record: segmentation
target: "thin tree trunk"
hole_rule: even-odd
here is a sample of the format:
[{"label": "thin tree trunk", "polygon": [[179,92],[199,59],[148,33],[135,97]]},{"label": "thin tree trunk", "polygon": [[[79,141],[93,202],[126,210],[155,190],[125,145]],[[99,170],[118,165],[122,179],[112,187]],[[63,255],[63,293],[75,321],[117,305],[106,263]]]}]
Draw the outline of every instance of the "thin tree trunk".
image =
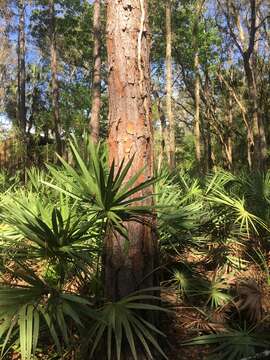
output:
[{"label": "thin tree trunk", "polygon": [[205,150],[206,156],[206,163],[205,172],[207,173],[211,171],[212,171],[213,165],[213,160],[212,147],[211,132],[210,123],[208,120],[210,116],[211,115],[208,115],[206,125],[206,152]]},{"label": "thin tree trunk", "polygon": [[249,111],[251,118],[251,126],[253,134],[254,146],[252,156],[252,166],[254,170],[262,169],[263,165],[262,146],[261,142],[260,129],[259,109],[258,108],[258,98],[257,85],[253,65],[253,60],[256,41],[257,11],[257,0],[250,0],[250,6],[251,14],[250,18],[249,41],[249,45],[246,51],[242,53],[246,78],[248,87],[249,101]]},{"label": "thin tree trunk", "polygon": [[210,81],[209,77],[208,70],[206,67],[205,72],[205,80],[204,91],[206,99],[205,106],[206,104],[205,119],[205,125],[204,123],[205,132],[203,133],[204,153],[204,172],[205,174],[212,170],[212,165],[213,167],[211,155],[212,150],[211,139],[211,110],[209,105],[210,97]]},{"label": "thin tree trunk", "polygon": [[[259,96],[257,88],[258,86],[257,84],[259,76],[258,66],[259,48],[259,39],[257,35],[257,37],[254,45],[254,49],[252,59],[252,65],[254,74],[253,75],[253,83],[255,84],[257,96],[256,97],[256,101],[258,117],[259,130],[260,138],[261,154],[262,160],[261,169],[264,170],[266,169],[267,155],[267,144],[265,131],[265,127],[263,122],[263,118],[261,108],[259,104]],[[258,15],[258,11],[257,9],[256,16],[256,26],[259,22]]]},{"label": "thin tree trunk", "polygon": [[[227,11],[226,15],[228,27],[232,38],[240,53],[243,59],[245,77],[247,85],[248,103],[248,107],[247,111],[248,117],[247,138],[248,150],[248,160],[250,168],[254,170],[261,170],[265,168],[266,144],[263,123],[261,123],[258,105],[258,95],[256,78],[254,66],[252,59],[254,59],[254,53],[256,49],[258,38],[256,41],[256,35],[259,29],[258,22],[258,0],[249,0],[250,14],[250,19],[248,27],[248,37],[241,24],[240,14],[233,1],[229,0],[228,3]],[[238,30],[238,36],[234,33],[232,21],[234,22]]]},{"label": "thin tree trunk", "polygon": [[222,147],[222,152],[224,155],[226,165],[229,162],[230,156],[228,148],[228,145],[226,141],[226,136],[223,132],[223,129],[220,127],[218,119],[216,114],[217,112],[217,105],[215,101],[213,101],[213,95],[211,96],[209,89],[209,78],[207,75],[207,71],[206,74],[206,79],[207,81],[205,89],[205,93],[201,93],[201,96],[203,100],[207,107],[207,111],[208,115],[211,115],[212,120],[213,120],[211,124],[212,128],[214,129]]},{"label": "thin tree trunk", "polygon": [[171,17],[172,13],[171,12],[171,0],[166,0],[166,106],[167,116],[169,127],[169,165],[171,170],[175,168],[175,122],[173,113],[172,108],[172,38]]},{"label": "thin tree trunk", "polygon": [[[228,106],[229,104],[228,113],[228,125],[227,144],[228,154],[227,158],[228,162],[228,169],[231,170],[232,170],[233,164],[233,141],[232,136],[233,116],[233,98],[231,90],[229,90],[229,95]],[[233,80],[233,75],[232,70],[230,75],[231,77],[231,83]]]},{"label": "thin tree trunk", "polygon": [[[150,38],[147,13],[148,1],[144,0],[109,0],[107,7],[107,44],[109,77],[108,81],[109,87],[109,145],[110,163],[114,158],[117,169],[123,158],[128,159],[135,154],[134,160],[128,175],[129,178],[137,171],[145,167],[138,183],[149,179],[153,174],[153,141],[151,121],[149,53]],[[154,280],[153,275],[148,276],[153,270],[156,257],[156,241],[151,228],[143,223],[130,222],[125,224],[128,230],[129,242],[126,250],[126,241],[121,235],[111,234],[106,241],[105,252],[105,294],[108,299],[115,300],[129,294],[136,289],[153,286]],[[149,194],[152,189],[141,191],[141,195]],[[150,200],[146,200],[143,205],[151,204]]]},{"label": "thin tree trunk", "polygon": [[100,130],[100,120],[101,98],[101,52],[100,54],[101,48],[101,0],[94,0],[93,27],[94,40],[93,57],[93,74],[92,97],[92,102],[91,117],[89,125],[92,138],[95,143],[99,142]]},{"label": "thin tree trunk", "polygon": [[19,16],[18,41],[18,99],[17,97],[18,105],[18,122],[19,138],[20,142],[24,145],[21,156],[23,161],[24,178],[26,174],[26,169],[31,163],[32,159],[31,154],[31,150],[29,142],[29,137],[27,133],[26,104],[26,68],[25,59],[26,55],[25,24],[25,9],[26,5],[25,0],[18,0]]},{"label": "thin tree trunk", "polygon": [[193,35],[194,59],[194,71],[195,75],[194,86],[194,97],[195,105],[194,126],[195,148],[195,154],[199,170],[200,172],[202,168],[201,159],[201,132],[200,109],[200,78],[199,69],[200,65],[199,56],[198,33],[199,31],[198,26],[203,4],[203,0],[197,0],[196,5],[196,13],[194,22]]},{"label": "thin tree trunk", "polygon": [[200,115],[200,87],[199,66],[199,56],[197,50],[195,53],[194,62],[195,78],[195,82],[194,86],[195,90],[194,94],[195,96],[195,106],[194,123],[194,127],[195,147],[195,151],[197,163],[200,169],[201,165],[201,136]]},{"label": "thin tree trunk", "polygon": [[25,55],[25,0],[19,0],[18,4],[19,10],[19,18],[18,41],[18,124],[20,133],[24,137],[26,130],[26,95],[25,97],[26,91],[26,78]]},{"label": "thin tree trunk", "polygon": [[160,153],[158,157],[158,169],[160,169],[164,160],[164,158],[166,158],[168,163],[169,163],[170,155],[170,151],[168,143],[169,143],[168,132],[168,130],[166,122],[166,116],[163,108],[161,99],[158,93],[158,91],[153,91],[153,97],[154,95],[156,101],[157,107],[158,116],[160,121]]},{"label": "thin tree trunk", "polygon": [[[233,131],[232,126],[233,128],[233,94],[230,86],[228,90],[228,95],[229,97],[228,101],[229,109],[228,107],[227,122],[227,129],[228,127],[227,134],[227,139],[228,159],[228,169],[232,171],[233,165],[233,141],[232,137]],[[230,83],[232,84],[234,80],[234,74],[232,66],[232,54],[230,49],[229,52],[229,64],[230,68],[229,71]]]},{"label": "thin tree trunk", "polygon": [[166,131],[166,118],[159,98],[158,103],[158,111],[160,120],[161,140],[161,145],[160,162],[161,165],[163,161],[166,149],[166,145],[167,141],[166,140],[167,136]]},{"label": "thin tree trunk", "polygon": [[227,156],[228,164],[228,169],[231,170],[232,170],[233,164],[233,143],[231,134],[233,123],[232,104],[232,100],[230,97],[229,101],[229,105],[228,122],[228,127],[229,131],[227,139],[227,146],[228,152]]},{"label": "thin tree trunk", "polygon": [[267,166],[267,156],[268,150],[265,130],[265,126],[263,120],[262,115],[260,112],[259,123],[259,131],[261,139],[261,145],[262,163],[262,169],[263,171],[266,170]]},{"label": "thin tree trunk", "polygon": [[248,48],[244,51],[242,51],[242,54],[244,65],[245,74],[247,82],[249,99],[249,107],[250,121],[252,133],[253,141],[254,141],[253,146],[251,149],[252,166],[253,170],[263,170],[265,166],[266,148],[265,135],[262,122],[261,124],[258,102],[258,94],[256,76],[256,63],[254,63],[254,59],[256,56],[256,50],[257,46],[256,41],[256,36],[258,16],[257,0],[250,0],[250,6],[251,14],[250,18],[249,37],[249,41]]},{"label": "thin tree trunk", "polygon": [[60,120],[59,97],[59,91],[58,74],[57,76],[58,69],[58,65],[56,45],[56,39],[55,16],[55,7],[54,0],[49,0],[49,11],[50,23],[49,27],[50,33],[50,44],[51,66],[51,75],[52,97],[52,107],[54,123],[54,129],[56,144],[56,149],[57,153],[61,156],[63,152],[62,149],[61,134],[60,136],[61,128]]},{"label": "thin tree trunk", "polygon": [[252,167],[254,170],[261,169],[263,165],[263,162],[261,144],[260,129],[257,96],[258,96],[256,83],[255,81],[252,67],[250,65],[250,60],[245,58],[244,59],[244,65],[248,88],[249,98],[249,112],[251,120],[251,125],[252,135],[254,143],[251,154],[252,158]]},{"label": "thin tree trunk", "polygon": [[223,76],[221,72],[217,72],[217,76],[220,82],[224,84],[232,97],[235,101],[239,107],[240,109],[243,121],[246,128],[247,134],[247,159],[250,171],[252,168],[252,150],[254,146],[253,133],[248,118],[248,114],[246,106],[242,99],[240,100],[238,96],[233,88],[227,81]]}]

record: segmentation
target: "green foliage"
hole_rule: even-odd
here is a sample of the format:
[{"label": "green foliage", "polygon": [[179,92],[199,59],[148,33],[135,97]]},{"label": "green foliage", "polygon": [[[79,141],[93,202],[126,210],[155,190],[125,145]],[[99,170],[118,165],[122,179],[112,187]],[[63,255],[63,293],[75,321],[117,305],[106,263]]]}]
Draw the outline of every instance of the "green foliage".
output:
[{"label": "green foliage", "polygon": [[100,311],[100,315],[103,322],[98,321],[92,328],[89,337],[94,339],[90,356],[92,359],[99,344],[107,343],[107,359],[112,360],[112,349],[116,349],[116,354],[117,360],[123,359],[126,352],[123,347],[127,342],[131,354],[134,360],[138,360],[139,351],[143,351],[151,360],[153,357],[151,347],[165,358],[167,357],[158,343],[155,337],[156,335],[165,336],[153,324],[146,320],[141,312],[166,311],[163,307],[149,303],[160,299],[151,295],[147,295],[142,292],[138,292],[128,296],[115,303],[107,303]]},{"label": "green foliage", "polygon": [[79,152],[79,145],[73,136],[73,140],[69,143],[77,165],[76,169],[69,165],[64,159],[60,158],[66,173],[64,173],[50,166],[50,172],[60,185],[45,182],[43,183],[79,201],[93,217],[101,219],[106,223],[105,228],[115,230],[127,238],[128,234],[123,222],[126,221],[141,221],[142,217],[151,216],[151,209],[150,205],[140,206],[135,205],[138,201],[142,202],[152,195],[142,195],[142,191],[153,185],[156,180],[154,179],[147,180],[137,185],[138,180],[144,170],[140,170],[136,173],[127,181],[125,180],[133,162],[133,157],[125,163],[124,158],[115,174],[115,165],[113,161],[109,169],[107,165],[99,155],[99,147],[95,148],[90,139],[87,145],[90,156],[89,163],[85,162]]},{"label": "green foliage", "polygon": [[19,187],[10,187],[1,195],[0,210],[1,228],[0,249],[0,342],[3,356],[8,356],[12,351],[19,352],[23,360],[31,360],[40,349],[39,345],[52,344],[55,352],[61,357],[66,350],[80,352],[86,336],[91,345],[93,357],[103,340],[103,335],[107,337],[107,353],[110,359],[114,356],[115,350],[119,359],[120,353],[128,345],[135,360],[138,355],[137,344],[152,359],[153,348],[166,357],[157,340],[157,336],[163,335],[151,322],[145,319],[145,314],[152,311],[160,311],[164,309],[154,303],[159,299],[151,295],[138,293],[114,303],[105,304],[101,309],[100,305],[105,302],[102,282],[100,261],[103,249],[103,243],[108,231],[119,231],[128,241],[128,234],[123,223],[127,221],[140,221],[146,216],[151,219],[153,207],[134,205],[138,200],[143,201],[152,196],[151,191],[146,195],[142,195],[142,191],[149,188],[157,180],[153,179],[137,184],[143,169],[126,181],[133,160],[123,161],[116,172],[113,164],[109,167],[107,163],[107,150],[100,145],[96,147],[86,136],[81,144],[75,138],[69,143],[75,159],[75,169],[62,159],[62,168],[49,167],[52,177],[44,171],[32,168],[27,173],[28,183]]},{"label": "green foliage", "polygon": [[[32,195],[23,200],[23,193],[21,196],[22,202],[14,198],[9,203],[5,198],[5,203],[2,207],[2,216],[6,218],[5,223],[11,226],[14,239],[21,237],[25,244],[21,247],[16,249],[16,257],[24,260],[36,258],[37,259],[43,259],[59,267],[60,277],[64,277],[67,272],[68,264],[72,264],[76,269],[81,270],[91,263],[91,255],[95,250],[95,240],[93,231],[89,230],[94,227],[93,221],[88,221],[82,217],[78,218],[75,212],[76,208],[72,206],[65,199],[60,205],[60,210],[51,204],[45,204],[39,197]],[[10,228],[6,228],[9,232],[8,238],[10,241]],[[2,235],[5,240],[5,228]],[[12,246],[9,251],[12,258]],[[13,246],[17,247],[16,241]]]},{"label": "green foliage", "polygon": [[269,337],[257,334],[254,333],[254,329],[247,329],[229,329],[225,332],[220,334],[214,334],[204,335],[185,342],[182,344],[186,346],[191,345],[204,345],[215,344],[219,345],[213,351],[213,355],[209,357],[209,359],[228,360],[238,360],[250,356],[254,356],[256,353],[256,349],[267,349],[269,346]]},{"label": "green foliage", "polygon": [[[7,356],[12,351],[20,351],[23,360],[30,360],[44,342],[53,344],[57,354],[77,348],[79,358],[86,350],[94,358],[106,349],[107,359],[122,359],[126,350],[136,360],[141,350],[150,358],[154,358],[156,351],[166,358],[157,338],[164,335],[148,319],[151,312],[165,309],[155,304],[159,299],[144,293],[136,293],[112,303],[107,303],[103,296],[101,259],[104,240],[109,231],[116,231],[128,239],[128,234],[124,224],[129,221],[141,221],[146,218],[150,225],[155,212],[162,254],[167,270],[163,285],[172,290],[184,305],[193,306],[210,319],[215,312],[222,312],[237,301],[230,282],[235,273],[228,274],[232,267],[238,271],[247,268],[251,261],[256,263],[264,275],[264,279],[269,283],[269,273],[265,254],[268,247],[269,211],[268,191],[269,176],[258,174],[252,178],[247,174],[234,175],[223,170],[207,175],[205,179],[198,179],[185,172],[175,172],[173,176],[165,169],[153,179],[137,184],[143,169],[127,180],[133,159],[123,161],[116,172],[114,163],[109,167],[107,149],[101,145],[95,146],[86,135],[82,140],[71,138],[70,147],[73,157],[73,166],[60,157],[61,167],[48,166],[50,172],[30,168],[26,175],[27,183],[22,186],[16,178],[10,182],[3,175],[3,190],[0,206],[1,230],[0,247],[1,273],[0,296],[0,340],[3,356]],[[190,345],[207,344],[217,344],[214,354],[215,358],[227,359],[254,353],[259,349],[267,346],[268,340],[258,338],[257,331],[236,328],[215,334],[205,334],[186,343]],[[248,252],[255,239],[259,247],[252,252]],[[259,306],[261,293],[257,294],[256,301]],[[137,201],[143,201],[145,205],[137,207]],[[239,305],[239,309],[245,308],[245,302]],[[153,185],[155,194],[150,191]],[[250,291],[247,285],[244,291]],[[175,261],[170,265],[172,257]]]},{"label": "green foliage", "polygon": [[[76,204],[72,204],[67,199],[62,197],[56,206],[45,197],[44,192],[39,193],[23,190],[17,190],[14,194],[10,192],[4,195],[1,204],[1,218],[4,224],[1,229],[1,256],[4,260],[2,272],[4,284],[0,287],[2,329],[1,333],[2,349],[2,356],[11,346],[20,348],[20,352],[23,360],[30,360],[37,349],[38,339],[46,333],[44,325],[47,327],[60,355],[62,351],[62,338],[66,347],[72,345],[74,335],[68,331],[71,321],[79,332],[83,326],[83,319],[93,317],[94,312],[89,301],[82,297],[65,289],[70,281],[76,277],[80,281],[86,281],[96,250],[93,244],[94,236],[90,229],[94,223],[76,215]],[[36,191],[40,190],[36,178],[41,174],[32,170],[29,176],[32,181],[30,188]],[[13,279],[11,283],[5,280],[6,274],[10,274]],[[54,269],[54,275],[49,273]]]},{"label": "green foliage", "polygon": [[[54,158],[54,131],[50,60],[50,22],[47,0],[26,1],[26,42],[36,46],[27,48],[26,65],[26,104],[27,133],[23,142],[18,117],[17,61],[14,43],[18,39],[13,33],[17,28],[17,2],[1,2],[11,7],[6,14],[0,9],[2,18],[11,23],[2,32],[9,49],[1,55],[1,82],[9,84],[0,85],[0,106],[5,112],[1,118],[4,139],[12,137],[1,148],[1,170],[3,166],[2,159],[13,174],[0,170],[0,344],[3,357],[20,357],[24,360],[31,360],[40,349],[49,348],[56,356],[64,358],[64,351],[78,353],[87,336],[89,341],[87,351],[96,359],[104,349],[108,359],[121,358],[126,349],[135,360],[141,351],[149,358],[154,358],[156,353],[166,357],[158,342],[158,337],[163,335],[148,319],[149,312],[162,310],[155,297],[143,294],[134,294],[115,303],[108,303],[104,297],[103,270],[104,241],[109,232],[119,232],[130,246],[126,224],[130,221],[144,222],[157,231],[161,253],[161,266],[153,270],[165,277],[163,282],[186,307],[195,307],[208,322],[217,315],[223,314],[222,320],[208,326],[207,334],[186,343],[190,345],[217,345],[212,358],[235,359],[254,354],[261,348],[269,347],[269,339],[264,340],[258,329],[226,328],[241,316],[239,323],[261,321],[263,289],[269,287],[270,170],[264,173],[248,171],[247,148],[250,142],[248,124],[252,124],[254,104],[257,100],[261,125],[265,127],[265,139],[269,142],[269,62],[267,51],[267,21],[262,21],[256,29],[258,48],[252,67],[257,90],[257,99],[252,99],[245,80],[242,53],[234,44],[239,35],[236,20],[242,25],[244,33],[251,29],[248,1],[224,8],[220,2],[203,2],[202,14],[196,14],[197,0],[172,0],[172,97],[175,122],[176,158],[177,164],[173,174],[163,170],[156,178],[138,184],[143,168],[128,180],[133,160],[124,160],[115,170],[114,161],[109,167],[107,150],[101,145],[94,146],[85,135],[82,141],[72,137],[64,157],[59,159],[61,166],[48,165],[49,171],[35,168],[25,170],[25,155],[29,155],[27,162],[43,167],[44,158]],[[93,89],[93,1],[69,0],[55,0],[55,27],[61,136],[65,144],[71,133],[81,136],[89,123],[91,98]],[[150,0],[148,10],[152,37],[151,68],[157,96],[153,107],[157,144],[165,134],[167,147],[170,128],[165,107],[166,47],[166,1]],[[105,6],[101,0],[102,107],[100,121],[101,139],[106,137],[108,117],[108,102],[105,29]],[[194,58],[198,49],[200,88],[200,119],[202,163],[197,164],[194,142]],[[230,143],[233,156],[232,173],[219,169],[232,166],[227,159]],[[268,5],[265,0],[256,7],[259,15],[267,13]],[[261,283],[250,278],[254,267]],[[216,325],[227,331],[209,334]],[[165,124],[164,135],[160,132],[161,114]],[[201,176],[206,166],[215,173]],[[19,140],[12,141],[14,134],[20,134]],[[240,281],[242,275],[248,275],[248,280]],[[231,22],[231,28],[225,27],[226,22]],[[239,313],[233,314],[233,304]],[[243,112],[240,102],[247,108]],[[264,322],[267,332],[270,325]],[[221,73],[229,86],[220,77]],[[15,166],[20,169],[14,174]]]},{"label": "green foliage", "polygon": [[[91,59],[93,51],[93,34],[91,30],[93,23],[92,19],[93,15],[93,4],[86,1],[73,0],[71,1],[54,1],[55,9],[55,32],[57,35],[56,47],[59,72],[61,75],[58,80],[60,88],[59,95],[59,103],[62,128],[67,138],[72,131],[81,136],[85,128],[88,128],[89,116],[91,111],[92,73],[92,63]],[[47,66],[50,60],[50,23],[48,7],[48,2],[41,0],[35,0],[30,8],[30,30],[31,38],[35,45],[39,48],[42,55],[42,66],[38,65],[43,75],[36,83],[35,87],[36,91],[29,95],[29,102],[35,101],[35,112],[33,119],[38,131],[42,131],[54,128],[51,102],[50,67]],[[106,52],[105,39],[102,32],[102,40],[101,53],[102,61],[106,60]],[[102,5],[101,10],[101,18],[102,28],[105,28],[105,12]],[[103,124],[107,119],[107,110],[105,105],[101,112]],[[105,67],[102,71],[102,78],[105,79],[106,72]],[[107,101],[107,93],[103,102],[104,106]]]},{"label": "green foliage", "polygon": [[[193,206],[200,203],[201,210],[194,213],[196,220],[189,229],[189,242],[184,242],[185,246],[181,248],[185,232],[184,227],[179,233],[175,232],[174,242],[168,241],[165,254],[174,254],[173,266],[168,275],[169,279],[163,283],[180,295],[184,306],[196,306],[201,312],[209,314],[206,321],[210,326],[202,327],[203,331],[209,332],[184,343],[184,345],[211,345],[210,350],[214,349],[211,359],[238,359],[253,355],[262,349],[269,347],[269,338],[261,334],[259,329],[253,328],[239,328],[237,324],[235,328],[231,328],[233,322],[240,316],[239,324],[261,322],[263,287],[268,285],[269,279],[266,252],[268,248],[269,226],[269,206],[267,198],[268,190],[268,175],[256,174],[252,176],[248,173],[237,176],[223,170],[209,175],[201,181],[195,180],[189,175],[185,174],[173,179],[168,176],[161,184],[162,196],[156,198],[171,205],[169,211],[173,214],[178,212],[178,203],[184,209],[187,204]],[[258,266],[259,272],[263,277],[264,284],[261,289],[253,278],[247,281],[244,286],[238,278],[243,270],[247,272],[248,278],[253,275],[248,271],[254,261]],[[161,241],[169,238],[169,234],[164,232]],[[218,333],[212,333],[216,327],[221,328]],[[236,315],[233,310],[235,303],[238,310]],[[259,319],[251,318],[255,312]],[[223,320],[213,320],[219,317]],[[175,224],[172,228],[177,229]]]},{"label": "green foliage", "polygon": [[168,281],[166,281],[164,285],[168,286],[176,291],[177,296],[182,300],[186,299],[190,300],[199,293],[200,297],[202,294],[202,279],[200,278],[198,273],[196,273],[192,267],[185,263],[177,263],[177,268],[175,268],[171,271],[171,275]]},{"label": "green foliage", "polygon": [[206,289],[207,290],[201,291],[201,294],[206,294],[208,298],[207,299],[207,304],[209,304],[211,308],[218,308],[223,306],[229,303],[232,299],[231,295],[228,292],[228,286],[227,282],[225,278],[216,274],[213,278],[209,283]]},{"label": "green foliage", "polygon": [[[183,173],[177,177],[171,178],[168,173],[164,172],[158,176],[158,180],[155,185],[155,200],[157,205],[158,227],[160,237],[160,241],[162,248],[167,249],[173,248],[176,249],[180,247],[184,248],[185,247],[192,242],[191,232],[196,230],[199,226],[203,217],[202,194],[198,181],[196,180],[190,182]],[[181,237],[181,243],[179,240]]]},{"label": "green foliage", "polygon": [[255,249],[254,251],[254,255],[250,255],[249,253],[250,258],[255,262],[265,275],[265,279],[268,286],[270,286],[270,270],[267,261],[267,255],[263,253],[264,252],[260,249]]},{"label": "green foliage", "polygon": [[234,223],[238,225],[239,230],[240,234],[249,236],[251,229],[257,233],[258,231],[257,226],[264,227],[266,226],[262,220],[258,217],[247,210],[245,206],[245,199],[234,198],[230,196],[225,193],[218,190],[215,190],[212,195],[208,196],[208,200],[218,206],[220,205],[226,211],[226,215],[234,219]]},{"label": "green foliage", "polygon": [[19,184],[20,179],[19,178],[19,174],[17,173],[13,176],[10,175],[7,171],[3,170],[0,173],[0,189],[1,193],[2,193]]},{"label": "green foliage", "polygon": [[80,296],[53,288],[29,269],[21,265],[20,269],[16,271],[9,271],[19,280],[24,282],[25,286],[11,285],[5,285],[0,287],[0,316],[2,320],[1,327],[0,339],[2,343],[2,354],[3,356],[10,346],[19,346],[21,355],[23,360],[30,360],[36,351],[39,338],[42,334],[46,334],[48,329],[59,354],[62,353],[61,339],[63,339],[65,346],[69,347],[72,343],[74,334],[70,333],[69,328],[71,319],[74,325],[79,331],[84,327],[83,322],[86,318],[90,319],[97,316],[91,308],[89,301]]}]

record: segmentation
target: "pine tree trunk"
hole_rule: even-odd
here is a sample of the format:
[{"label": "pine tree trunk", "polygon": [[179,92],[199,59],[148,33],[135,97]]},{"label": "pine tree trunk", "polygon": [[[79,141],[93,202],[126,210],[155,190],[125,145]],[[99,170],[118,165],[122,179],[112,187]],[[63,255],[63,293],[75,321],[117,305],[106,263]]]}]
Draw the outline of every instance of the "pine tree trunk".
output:
[{"label": "pine tree trunk", "polygon": [[50,22],[49,26],[50,36],[50,44],[51,66],[51,75],[52,97],[52,107],[54,123],[54,128],[56,144],[56,149],[57,153],[61,156],[63,154],[60,130],[61,127],[60,122],[59,96],[59,86],[57,73],[58,71],[58,65],[56,45],[56,40],[55,17],[55,7],[54,0],[49,0],[49,12]]},{"label": "pine tree trunk", "polygon": [[[130,177],[140,169],[145,168],[138,182],[145,181],[153,176],[153,142],[151,121],[149,51],[150,37],[148,26],[147,7],[147,0],[109,0],[107,7],[107,44],[109,77],[108,81],[109,87],[109,147],[110,161],[115,160],[116,169],[123,158],[128,159],[135,154],[134,160],[128,175]],[[115,300],[127,295],[139,288],[149,287],[154,285],[153,275],[149,275],[155,266],[156,252],[156,241],[151,228],[143,223],[131,222],[126,225],[129,237],[128,249],[126,249],[126,240],[119,235],[111,234],[106,241],[105,252],[105,294],[108,299]],[[147,191],[142,191],[140,195],[145,195]],[[143,204],[151,204],[150,199]],[[147,193],[152,191],[148,188]]]},{"label": "pine tree trunk", "polygon": [[21,135],[24,137],[26,130],[26,95],[25,97],[26,91],[26,79],[25,56],[25,0],[19,0],[18,4],[19,10],[19,18],[18,41],[18,124]]},{"label": "pine tree trunk", "polygon": [[201,13],[203,2],[202,0],[197,0],[196,7],[196,13],[194,22],[193,35],[194,59],[194,72],[195,76],[194,85],[194,100],[195,104],[194,127],[195,149],[195,154],[198,166],[199,171],[203,170],[202,169],[201,158],[201,132],[200,109],[200,78],[199,69],[200,65],[199,54],[198,35],[199,29],[198,29]]},{"label": "pine tree trunk", "polygon": [[195,91],[194,93],[195,97],[195,105],[194,126],[195,148],[196,159],[199,167],[200,169],[201,167],[201,136],[200,115],[200,88],[199,67],[199,59],[198,52],[196,51],[194,59],[195,81],[194,87]]},{"label": "pine tree trunk", "polygon": [[167,116],[169,127],[169,165],[171,170],[175,168],[175,124],[174,117],[172,109],[172,40],[171,17],[171,0],[166,0],[166,104]]},{"label": "pine tree trunk", "polygon": [[[24,145],[23,148],[22,158],[24,171],[31,164],[32,158],[31,149],[29,141],[29,137],[27,131],[26,105],[26,70],[25,59],[26,55],[25,22],[25,7],[26,5],[25,0],[19,0],[18,3],[19,15],[18,38],[18,89],[17,100],[18,104],[17,115],[18,128],[19,132],[19,141]],[[26,172],[23,176],[25,177]]]},{"label": "pine tree trunk", "polygon": [[204,150],[204,173],[206,174],[211,171],[213,166],[211,154],[212,154],[211,133],[211,119],[209,102],[210,94],[210,81],[207,67],[205,70],[205,81],[204,92],[207,100],[206,103],[205,117],[204,126],[205,130],[203,134]]},{"label": "pine tree trunk", "polygon": [[228,112],[228,123],[227,146],[227,155],[228,169],[231,170],[232,170],[233,164],[233,144],[232,135],[233,117],[233,106],[232,95],[230,91],[229,93],[229,99],[228,103],[229,107]]},{"label": "pine tree trunk", "polygon": [[99,142],[100,124],[100,120],[101,98],[101,56],[100,52],[101,46],[101,0],[94,0],[93,27],[94,40],[93,57],[93,73],[92,96],[92,102],[91,117],[89,125],[92,138],[95,143]]}]

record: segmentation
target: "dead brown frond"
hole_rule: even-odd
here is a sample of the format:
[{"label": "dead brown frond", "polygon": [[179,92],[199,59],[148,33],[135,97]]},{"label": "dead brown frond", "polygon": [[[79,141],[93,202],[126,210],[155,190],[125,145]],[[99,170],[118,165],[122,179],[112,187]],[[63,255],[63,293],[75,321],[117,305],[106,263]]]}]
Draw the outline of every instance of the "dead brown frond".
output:
[{"label": "dead brown frond", "polygon": [[242,282],[236,286],[237,295],[239,299],[235,304],[239,312],[245,317],[246,317],[249,322],[256,324],[260,322],[262,318],[263,311],[262,302],[262,290],[258,283],[257,283],[255,279],[249,279]]}]

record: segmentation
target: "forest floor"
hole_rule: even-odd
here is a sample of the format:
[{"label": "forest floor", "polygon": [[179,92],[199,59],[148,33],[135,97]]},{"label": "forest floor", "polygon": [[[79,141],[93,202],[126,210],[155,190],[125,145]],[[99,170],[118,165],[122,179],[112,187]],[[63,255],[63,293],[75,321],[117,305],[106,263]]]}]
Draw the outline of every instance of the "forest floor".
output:
[{"label": "forest floor", "polygon": [[[206,308],[204,300],[193,302],[188,299],[180,299],[175,290],[169,288],[162,292],[161,296],[168,306],[173,311],[164,318],[163,331],[167,336],[166,340],[168,345],[166,352],[168,356],[169,360],[206,360],[216,345],[209,345],[183,346],[183,342],[204,334],[219,333],[225,330],[228,322],[235,320],[228,317],[225,306],[217,310],[211,309],[206,310]],[[265,273],[255,266],[251,266],[247,269],[235,272],[228,273],[228,283],[234,291],[242,281],[247,281],[256,282],[261,292],[255,294],[251,288],[251,296],[256,296],[255,303],[250,296],[248,299],[254,304],[253,311],[262,311],[259,327],[263,334],[269,333],[270,325],[270,287],[265,282]],[[210,270],[206,267],[199,265],[199,270],[204,276],[210,280],[215,276],[215,271]]]},{"label": "forest floor", "polygon": [[197,329],[191,329],[197,325],[199,325],[200,320],[198,317],[198,311],[194,310],[192,307],[188,307],[183,304],[179,305],[176,305],[177,301],[178,301],[176,295],[172,293],[164,293],[162,296],[164,300],[172,306],[173,312],[167,316],[167,318],[164,322],[164,327],[166,330],[165,332],[167,337],[168,347],[167,353],[169,360],[205,360],[209,352],[209,347],[205,346],[182,346],[182,342],[188,340],[192,337],[200,335],[202,333]]}]

